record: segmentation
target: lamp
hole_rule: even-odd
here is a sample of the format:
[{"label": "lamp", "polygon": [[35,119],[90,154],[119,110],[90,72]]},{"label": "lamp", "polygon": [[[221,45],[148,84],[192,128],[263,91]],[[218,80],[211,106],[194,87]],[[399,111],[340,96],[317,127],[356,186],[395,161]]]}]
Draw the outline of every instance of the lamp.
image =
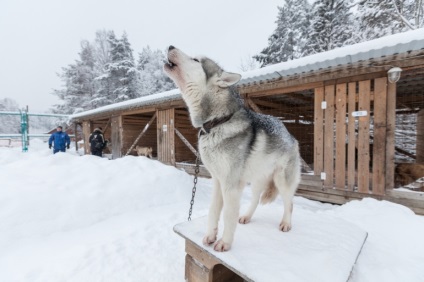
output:
[{"label": "lamp", "polygon": [[400,78],[400,74],[401,76],[402,69],[398,67],[392,67],[388,72],[388,79],[390,83],[396,83]]}]

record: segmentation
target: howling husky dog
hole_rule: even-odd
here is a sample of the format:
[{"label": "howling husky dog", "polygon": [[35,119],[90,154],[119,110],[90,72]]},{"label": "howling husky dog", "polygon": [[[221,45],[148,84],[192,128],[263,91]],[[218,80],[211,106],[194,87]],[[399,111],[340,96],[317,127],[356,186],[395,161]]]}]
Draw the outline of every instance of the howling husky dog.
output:
[{"label": "howling husky dog", "polygon": [[[273,201],[279,192],[283,198],[284,212],[279,229],[287,233],[291,228],[292,200],[300,180],[300,156],[297,142],[278,119],[253,112],[245,107],[240,96],[233,87],[242,77],[238,74],[225,72],[213,61],[205,57],[190,57],[171,45],[168,50],[168,61],[164,66],[164,71],[176,84],[182,92],[182,96],[189,109],[192,125],[201,130],[199,141],[199,151],[203,163],[211,174],[214,182],[213,195],[208,218],[208,230],[202,242],[206,245],[215,243],[214,247],[215,251],[226,251],[230,249],[233,240],[237,222],[244,224],[249,222],[261,198],[261,203],[267,203]],[[240,200],[243,188],[248,183],[252,184],[252,201],[247,213],[239,218]],[[223,208],[224,228],[222,238],[217,241],[218,225],[220,214]]]}]

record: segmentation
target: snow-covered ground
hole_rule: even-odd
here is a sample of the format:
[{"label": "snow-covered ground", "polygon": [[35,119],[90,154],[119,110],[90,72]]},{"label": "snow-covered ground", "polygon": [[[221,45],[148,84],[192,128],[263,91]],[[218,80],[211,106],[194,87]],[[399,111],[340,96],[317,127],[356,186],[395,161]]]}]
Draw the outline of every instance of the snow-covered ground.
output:
[{"label": "snow-covered ground", "polygon": [[[19,148],[0,148],[0,281],[158,281],[184,281],[184,240],[173,232],[174,225],[186,221],[193,182],[191,176],[174,168],[143,157],[127,157],[115,160],[90,156],[79,156],[72,147],[67,153],[52,155],[46,144],[38,140],[32,140],[29,152],[23,154]],[[318,215],[329,215],[341,218],[368,232],[368,238],[355,267],[351,281],[424,281],[424,217],[416,215],[406,207],[388,202],[369,199],[351,202],[342,206],[336,206],[312,201],[296,196],[294,212],[301,210]],[[201,179],[198,185],[193,214],[193,219],[207,214],[211,185],[211,180]],[[244,207],[249,201],[249,192],[247,188],[242,200]],[[271,205],[282,205],[281,200]],[[260,242],[256,242],[251,246],[256,248]]]}]

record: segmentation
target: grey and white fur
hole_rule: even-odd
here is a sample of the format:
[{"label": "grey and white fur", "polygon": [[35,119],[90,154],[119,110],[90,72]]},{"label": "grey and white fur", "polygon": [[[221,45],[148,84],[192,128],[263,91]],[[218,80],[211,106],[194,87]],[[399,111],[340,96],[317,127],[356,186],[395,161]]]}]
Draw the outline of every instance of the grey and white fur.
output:
[{"label": "grey and white fur", "polygon": [[[243,101],[234,86],[242,77],[238,74],[226,72],[213,61],[205,57],[191,57],[171,45],[168,50],[168,61],[164,66],[164,71],[174,81],[181,91],[183,99],[188,107],[192,124],[202,131],[199,140],[199,150],[202,162],[211,174],[214,184],[211,204],[208,217],[208,228],[202,243],[206,245],[214,244],[215,251],[225,251],[229,250],[233,242],[237,222],[244,224],[249,222],[259,202],[264,203],[272,202],[277,196],[279,192],[283,199],[284,207],[284,213],[279,228],[283,232],[289,231],[292,226],[291,220],[293,207],[292,200],[300,180],[300,159],[298,143],[281,122],[274,117],[256,113],[245,107]],[[252,200],[250,206],[245,214],[239,217],[240,201],[243,189],[249,182],[252,187]],[[224,228],[221,239],[217,240],[219,218],[223,209]]]}]

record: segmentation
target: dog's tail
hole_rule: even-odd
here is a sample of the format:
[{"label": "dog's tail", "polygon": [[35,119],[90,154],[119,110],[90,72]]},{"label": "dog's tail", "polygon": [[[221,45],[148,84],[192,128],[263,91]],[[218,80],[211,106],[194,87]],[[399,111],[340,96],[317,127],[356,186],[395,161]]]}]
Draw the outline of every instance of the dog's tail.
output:
[{"label": "dog's tail", "polygon": [[260,200],[261,204],[267,204],[273,202],[276,198],[278,194],[278,191],[275,185],[274,181],[270,181],[269,185],[266,190],[262,193],[261,198]]}]

